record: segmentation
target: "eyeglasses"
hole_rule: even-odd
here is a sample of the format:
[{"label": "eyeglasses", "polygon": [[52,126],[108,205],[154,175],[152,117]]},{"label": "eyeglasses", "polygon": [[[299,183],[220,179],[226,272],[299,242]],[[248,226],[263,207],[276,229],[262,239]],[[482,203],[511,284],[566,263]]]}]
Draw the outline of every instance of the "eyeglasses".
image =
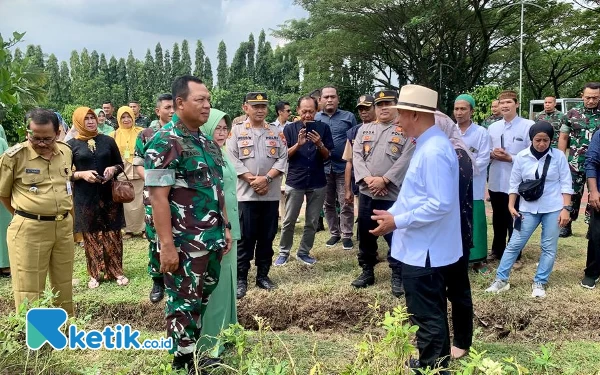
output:
[{"label": "eyeglasses", "polygon": [[27,138],[31,141],[30,142],[37,144],[43,144],[41,143],[48,145],[55,141],[56,137],[48,138],[39,138],[30,136]]},{"label": "eyeglasses", "polygon": [[214,132],[220,131],[221,132],[226,132],[229,130],[226,128],[215,128]]}]

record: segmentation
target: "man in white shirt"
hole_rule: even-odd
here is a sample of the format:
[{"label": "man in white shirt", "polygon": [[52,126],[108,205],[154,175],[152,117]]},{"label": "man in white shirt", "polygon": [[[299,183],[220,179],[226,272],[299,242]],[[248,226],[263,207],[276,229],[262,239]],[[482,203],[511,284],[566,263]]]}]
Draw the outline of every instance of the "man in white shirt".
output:
[{"label": "man in white shirt", "polygon": [[[488,260],[500,260],[513,231],[513,219],[508,209],[509,189],[509,183],[514,157],[521,151],[531,145],[529,131],[534,122],[517,116],[517,109],[519,105],[516,91],[504,91],[499,94],[498,98],[503,119],[492,124],[488,129],[491,140],[490,156],[491,160],[489,172],[488,187],[493,213],[492,219],[494,235],[490,254]],[[517,269],[521,268],[522,264],[518,260],[513,268]],[[515,207],[518,211],[518,200]]]},{"label": "man in white shirt", "polygon": [[399,111],[399,124],[402,128],[405,136],[414,138],[416,147],[397,200],[388,211],[374,210],[373,220],[378,221],[378,227],[371,231],[374,235],[381,236],[393,231],[392,256],[403,263],[402,270],[406,296],[406,302],[411,321],[419,327],[416,334],[420,360],[409,363],[414,369],[438,366],[447,367],[450,354],[450,345],[447,316],[446,281],[451,276],[448,270],[457,263],[462,254],[461,228],[459,198],[459,174],[457,157],[453,147],[445,133],[435,124],[434,115],[437,104],[437,92],[418,85],[407,85],[402,87],[396,107]]},{"label": "man in white shirt", "polygon": [[289,102],[279,101],[275,106],[277,117],[275,121],[270,124],[274,125],[281,129],[286,125],[292,122],[288,121],[292,111]]}]

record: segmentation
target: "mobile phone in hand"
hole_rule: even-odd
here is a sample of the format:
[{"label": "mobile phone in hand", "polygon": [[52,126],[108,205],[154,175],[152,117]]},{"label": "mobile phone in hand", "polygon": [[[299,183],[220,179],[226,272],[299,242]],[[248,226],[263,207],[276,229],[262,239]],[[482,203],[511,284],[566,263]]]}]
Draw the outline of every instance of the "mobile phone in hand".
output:
[{"label": "mobile phone in hand", "polygon": [[104,176],[100,175],[96,175],[96,178],[101,181],[104,182],[106,179]]},{"label": "mobile phone in hand", "polygon": [[315,121],[307,121],[305,124],[306,132],[307,134],[314,130],[315,128]]},{"label": "mobile phone in hand", "polygon": [[522,224],[523,216],[519,214],[514,220],[514,230],[520,231],[521,229]]}]

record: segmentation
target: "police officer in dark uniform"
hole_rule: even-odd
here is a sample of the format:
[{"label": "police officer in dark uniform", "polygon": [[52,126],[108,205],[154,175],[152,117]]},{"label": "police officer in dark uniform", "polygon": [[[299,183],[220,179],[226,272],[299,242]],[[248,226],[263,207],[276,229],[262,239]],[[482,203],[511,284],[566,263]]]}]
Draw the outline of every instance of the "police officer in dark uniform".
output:
[{"label": "police officer in dark uniform", "polygon": [[[355,178],[359,188],[359,202],[358,225],[359,245],[358,260],[360,266],[363,270],[360,276],[351,283],[353,287],[362,288],[375,284],[374,267],[377,262],[377,237],[368,231],[377,227],[377,223],[371,219],[374,210],[387,210],[393,205],[397,198],[403,180],[415,148],[414,143],[404,137],[401,128],[395,125],[398,111],[390,107],[397,103],[397,92],[393,90],[382,90],[374,95],[374,101],[377,121],[363,125],[357,133],[353,148],[353,162]],[[392,270],[391,286],[393,295],[398,297],[404,294],[401,275],[401,263],[395,259],[391,257],[388,249],[388,261]],[[392,233],[383,236],[390,247]]]},{"label": "police officer in dark uniform", "polygon": [[237,299],[244,297],[247,291],[247,277],[252,259],[256,256],[257,275],[256,284],[259,288],[270,290],[276,287],[267,275],[273,260],[273,242],[277,232],[281,181],[287,162],[287,145],[284,139],[282,129],[277,126],[266,123],[265,118],[268,112],[268,101],[267,94],[263,92],[251,92],[246,95],[245,109],[248,117],[245,121],[235,124],[226,143],[227,153],[236,170],[238,176],[237,189],[237,196],[239,204],[241,237],[238,243],[238,266]]}]

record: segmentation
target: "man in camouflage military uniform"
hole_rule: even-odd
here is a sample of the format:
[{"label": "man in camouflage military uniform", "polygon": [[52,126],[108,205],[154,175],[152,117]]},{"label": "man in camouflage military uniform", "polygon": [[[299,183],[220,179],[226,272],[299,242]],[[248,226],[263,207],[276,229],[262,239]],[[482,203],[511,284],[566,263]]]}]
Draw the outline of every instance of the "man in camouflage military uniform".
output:
[{"label": "man in camouflage military uniform", "polygon": [[482,121],[481,126],[482,126],[487,129],[491,124],[495,122],[503,119],[503,117],[500,109],[499,100],[495,100],[491,102],[491,107],[492,115],[491,115],[484,120]]},{"label": "man in camouflage military uniform", "polygon": [[285,171],[287,162],[287,146],[283,136],[283,129],[273,124],[266,124],[264,120],[268,112],[268,101],[267,94],[263,92],[251,92],[246,95],[246,109],[248,120],[234,125],[227,140],[226,146],[228,155],[235,168],[238,177],[237,190],[242,238],[238,243],[238,262],[237,299],[243,298],[247,290],[247,277],[251,261],[256,253],[255,263],[257,268],[256,286],[268,290],[275,289],[275,285],[268,276],[273,256],[273,241],[277,233],[278,221],[278,209],[282,176]]},{"label": "man in camouflage military uniform", "polygon": [[[174,112],[172,94],[163,94],[158,97],[156,105],[155,111],[159,119],[152,121],[149,127],[140,132],[137,137],[134,152],[133,164],[139,176],[144,180],[144,168],[145,146],[158,130],[170,122]],[[152,210],[147,186],[144,190],[143,200],[145,207],[146,236],[149,242],[149,256],[148,271],[153,281],[153,286],[149,296],[151,302],[156,303],[163,299],[164,295],[164,282],[162,273],[160,273],[160,257],[157,250],[156,239],[156,235],[152,219]]]},{"label": "man in camouflage military uniform", "polygon": [[113,116],[114,108],[113,104],[109,101],[105,101],[102,106],[102,109],[105,114],[106,119],[105,120],[105,125],[109,125],[115,129],[115,130],[118,129],[118,123],[117,119]]},{"label": "man in camouflage military uniform", "polygon": [[536,122],[541,121],[546,121],[553,125],[554,131],[554,137],[551,143],[551,147],[556,148],[558,145],[558,140],[561,127],[566,124],[566,117],[564,113],[560,111],[556,110],[556,98],[552,96],[547,96],[544,101],[544,111],[538,114],[535,119]]},{"label": "man in camouflage military uniform", "polygon": [[[415,147],[413,142],[405,138],[400,127],[394,124],[399,111],[389,108],[397,103],[397,92],[393,90],[383,90],[373,95],[377,121],[362,126],[357,133],[353,148],[353,163],[356,182],[359,186],[359,202],[358,223],[359,245],[358,257],[359,265],[363,270],[361,274],[351,285],[357,288],[363,288],[375,284],[374,267],[377,262],[377,237],[369,231],[377,228],[377,222],[372,220],[373,210],[387,210],[393,205],[397,198]],[[401,263],[390,255],[391,247],[392,231],[384,237],[389,247],[388,252],[388,262],[392,270],[391,287],[393,296],[399,297],[404,294],[402,283]]]},{"label": "man in camouflage military uniform", "polygon": [[[145,181],[150,190],[150,196],[160,255],[160,270],[163,274],[167,297],[166,308],[167,335],[173,339],[173,347],[169,353],[174,354],[173,369],[194,368],[194,355],[196,343],[200,337],[202,318],[210,295],[217,285],[220,271],[220,259],[231,247],[230,224],[227,219],[223,189],[223,170],[224,160],[218,145],[203,134],[199,129],[208,119],[210,112],[210,93],[200,79],[192,76],[182,76],[173,81],[172,90],[176,111],[171,122],[157,132],[147,145],[145,159]],[[201,358],[198,364],[202,368],[215,364],[216,358]]]},{"label": "man in camouflage military uniform", "polygon": [[567,226],[561,229],[560,237],[569,237],[572,233],[571,222],[576,220],[578,216],[580,208],[586,180],[584,164],[585,160],[585,155],[590,141],[594,133],[600,125],[600,112],[598,107],[600,100],[600,83],[594,82],[590,82],[585,85],[582,96],[584,104],[570,110],[567,114],[567,122],[561,127],[558,148],[565,153],[568,145],[569,147],[569,154],[568,159],[571,170],[574,194],[572,196],[572,204],[571,221]]}]

